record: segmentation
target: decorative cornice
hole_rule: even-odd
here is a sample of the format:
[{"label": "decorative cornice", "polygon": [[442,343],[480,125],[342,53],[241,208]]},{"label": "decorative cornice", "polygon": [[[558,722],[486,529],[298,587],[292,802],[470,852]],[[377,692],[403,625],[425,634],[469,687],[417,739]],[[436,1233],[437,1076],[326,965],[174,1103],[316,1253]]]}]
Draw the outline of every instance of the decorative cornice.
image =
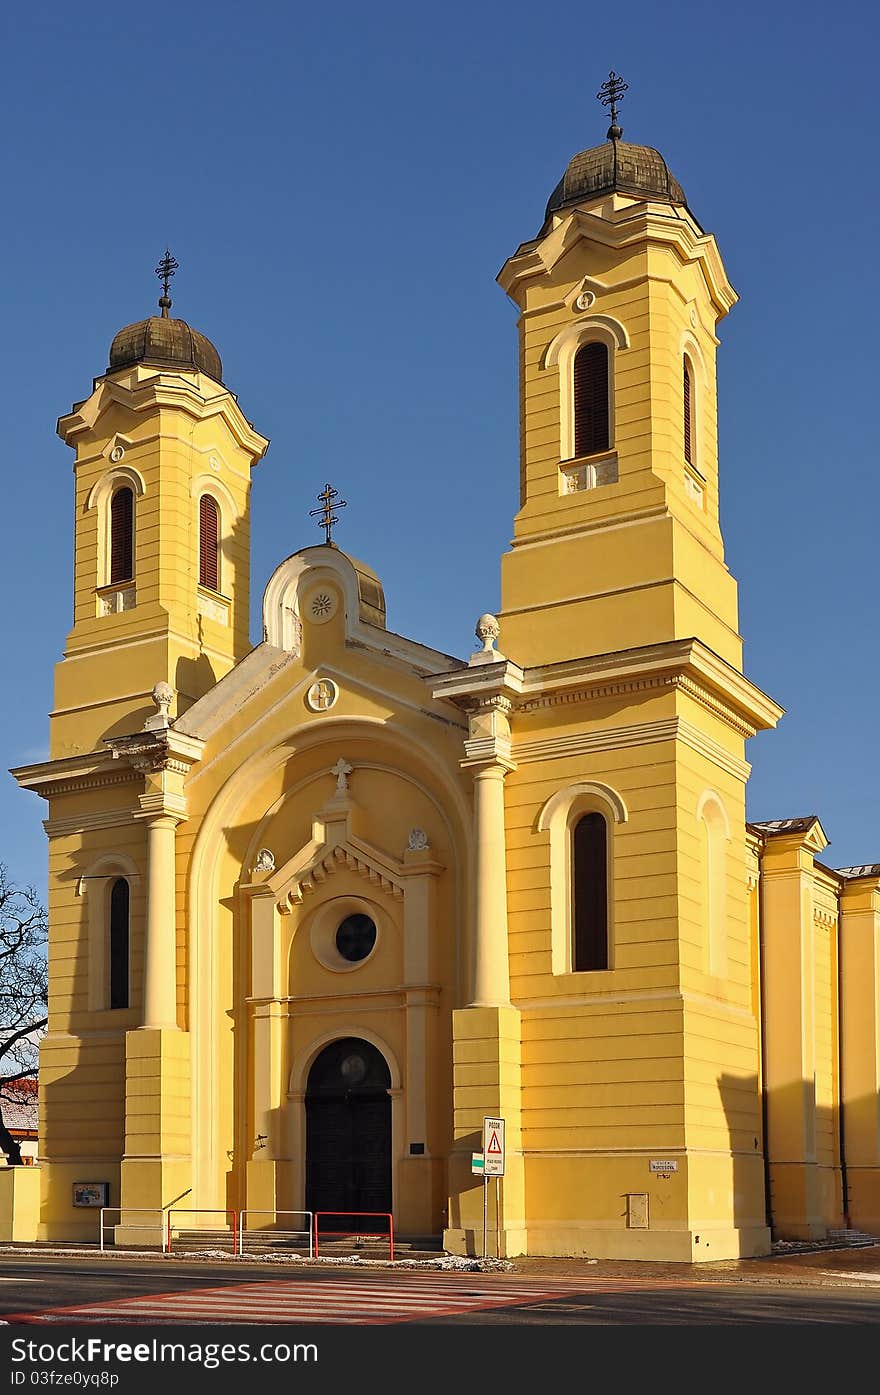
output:
[{"label": "decorative cornice", "polygon": [[43,820],[43,827],[48,837],[61,836],[96,830],[129,825],[133,816],[132,808],[121,808],[78,814],[63,818]]},{"label": "decorative cornice", "polygon": [[759,728],[751,722],[746,721],[704,685],[683,675],[671,678],[671,686],[686,693],[706,710],[724,722],[745,739],[753,737]]},{"label": "decorative cornice", "polygon": [[836,927],[838,922],[838,917],[837,913],[820,906],[814,906],[813,913],[813,919],[814,923],[826,929],[832,929]]},{"label": "decorative cornice", "polygon": [[471,666],[434,675],[429,678],[433,697],[448,699],[464,711],[499,711],[507,713],[519,706],[524,687],[524,670],[510,659],[501,659],[497,662]]},{"label": "decorative cornice", "polygon": [[[564,211],[545,235],[521,246],[502,268],[496,279],[503,289],[517,304],[522,300],[524,287],[537,278],[548,278],[559,261],[581,239],[621,250],[639,243],[653,243],[673,247],[683,263],[700,262],[719,319],[727,314],[738,298],[726,274],[714,236],[703,232],[687,210],[660,210],[648,200],[640,200],[617,207],[608,216],[609,200],[604,194],[589,208],[576,205]],[[645,271],[644,283],[653,279],[650,271]]]},{"label": "decorative cornice", "polygon": [[94,429],[102,412],[112,403],[138,415],[163,407],[180,410],[200,421],[222,415],[239,446],[250,455],[254,464],[265,454],[270,441],[257,432],[244,416],[234,395],[226,389],[205,393],[200,385],[206,376],[195,372],[163,371],[136,366],[127,376],[117,374],[96,379],[91,397],[73,407],[71,412],[57,419],[57,433],[66,444],[76,447],[78,437]]},{"label": "decorative cornice", "polygon": [[113,759],[122,761],[141,773],[154,773],[165,771],[179,775],[186,775],[192,765],[199,760],[205,743],[198,738],[178,732],[172,727],[163,727],[150,731],[143,731],[131,736],[124,736],[107,739],[106,744],[111,750]]},{"label": "decorative cornice", "polygon": [[753,736],[757,730],[773,728],[783,713],[782,708],[700,640],[694,637],[523,669],[512,661],[435,675],[431,681],[433,696],[446,698],[465,710],[472,710],[475,704],[490,697],[505,697],[511,702],[514,714],[565,704],[669,687],[681,689],[744,737]]},{"label": "decorative cornice", "polygon": [[45,798],[99,788],[122,785],[131,782],[134,777],[130,769],[112,768],[112,759],[107,753],[101,751],[57,759],[12,769],[11,773],[21,788],[30,790]]},{"label": "decorative cornice", "polygon": [[525,700],[518,705],[518,711],[525,713],[614,696],[651,690],[669,686],[670,680],[664,677],[656,677],[586,685],[579,688],[569,688],[562,690],[544,692],[538,697]]}]

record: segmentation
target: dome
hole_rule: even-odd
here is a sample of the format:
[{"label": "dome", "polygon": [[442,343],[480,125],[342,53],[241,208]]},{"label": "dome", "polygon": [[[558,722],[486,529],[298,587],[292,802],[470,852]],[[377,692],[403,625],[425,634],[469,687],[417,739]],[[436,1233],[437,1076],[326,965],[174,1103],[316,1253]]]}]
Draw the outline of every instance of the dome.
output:
[{"label": "dome", "polygon": [[110,350],[108,372],[140,362],[187,371],[203,371],[217,382],[222,383],[222,364],[218,351],[206,337],[183,321],[165,316],[154,316],[122,328],[113,339]]},{"label": "dome", "polygon": [[663,157],[656,149],[626,143],[618,139],[608,139],[605,143],[577,154],[571,159],[563,176],[551,195],[547,205],[545,220],[564,207],[589,200],[614,191],[672,204],[686,205],[686,196],[681,186],[671,173]]}]

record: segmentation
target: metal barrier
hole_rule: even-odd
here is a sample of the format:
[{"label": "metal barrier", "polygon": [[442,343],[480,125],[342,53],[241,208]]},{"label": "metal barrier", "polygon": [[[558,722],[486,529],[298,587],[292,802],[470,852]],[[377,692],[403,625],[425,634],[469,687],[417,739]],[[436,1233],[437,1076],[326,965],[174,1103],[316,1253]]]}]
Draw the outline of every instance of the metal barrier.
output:
[{"label": "metal barrier", "polygon": [[319,1218],[323,1216],[343,1216],[347,1217],[380,1216],[388,1219],[388,1232],[350,1231],[334,1231],[329,1233],[338,1236],[346,1236],[355,1235],[370,1238],[387,1238],[389,1242],[389,1261],[394,1260],[393,1220],[392,1213],[361,1212],[353,1211],[322,1211],[314,1213],[314,1256],[319,1257]]},{"label": "metal barrier", "polygon": [[231,1217],[231,1230],[227,1223],[222,1229],[213,1230],[196,1226],[193,1231],[188,1232],[188,1236],[197,1235],[203,1232],[206,1237],[210,1237],[217,1245],[229,1235],[232,1243],[232,1254],[238,1253],[238,1211],[231,1208],[181,1208],[171,1207],[167,1212],[167,1223],[164,1249],[166,1253],[172,1253],[174,1234],[172,1217],[184,1215],[201,1216],[221,1215],[225,1218]]},{"label": "metal barrier", "polygon": [[[99,1248],[102,1253],[107,1248],[105,1237],[110,1228],[114,1233],[114,1246],[116,1229],[123,1229],[127,1231],[144,1231],[152,1234],[155,1238],[152,1243],[164,1251],[166,1230],[165,1211],[161,1208],[136,1208],[135,1207],[102,1207],[99,1212]],[[154,1218],[152,1225],[136,1222],[132,1225],[123,1217],[148,1215]],[[112,1227],[105,1224],[105,1217],[108,1213],[117,1215],[120,1219]],[[143,1241],[146,1246],[150,1241]]]},{"label": "metal barrier", "polygon": [[314,1254],[313,1231],[314,1212],[304,1210],[292,1210],[276,1211],[247,1208],[240,1211],[240,1223],[238,1233],[238,1254],[243,1255],[246,1243],[248,1217],[270,1216],[276,1219],[283,1216],[294,1217],[298,1216],[307,1218],[307,1226],[301,1229],[284,1230],[278,1229],[274,1226],[256,1226],[249,1233],[264,1243],[267,1236],[278,1242],[291,1241],[299,1237],[305,1237],[310,1259]]}]

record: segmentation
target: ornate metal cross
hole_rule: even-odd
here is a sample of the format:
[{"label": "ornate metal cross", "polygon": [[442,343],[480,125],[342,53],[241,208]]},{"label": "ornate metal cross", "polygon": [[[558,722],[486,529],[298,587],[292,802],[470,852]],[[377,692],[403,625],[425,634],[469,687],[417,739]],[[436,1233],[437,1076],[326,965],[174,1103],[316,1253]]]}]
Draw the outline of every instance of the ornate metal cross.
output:
[{"label": "ornate metal cross", "polygon": [[608,132],[608,137],[619,139],[622,134],[622,130],[618,125],[617,119],[618,113],[617,108],[619,101],[623,100],[623,95],[628,89],[628,84],[617,74],[611,69],[608,79],[601,86],[596,96],[600,103],[610,108],[611,125]]},{"label": "ornate metal cross", "polygon": [[163,292],[158,303],[162,310],[163,317],[167,317],[168,312],[172,303],[169,293],[169,287],[171,279],[179,267],[179,263],[170,252],[169,248],[166,246],[165,254],[156,268],[155,273],[162,282]]},{"label": "ornate metal cross", "polygon": [[325,529],[325,543],[330,546],[332,542],[332,530],[339,520],[334,510],[347,507],[346,501],[338,499],[338,492],[331,484],[326,483],[324,491],[316,497],[323,504],[321,508],[310,510],[310,516],[320,516],[318,526]]}]

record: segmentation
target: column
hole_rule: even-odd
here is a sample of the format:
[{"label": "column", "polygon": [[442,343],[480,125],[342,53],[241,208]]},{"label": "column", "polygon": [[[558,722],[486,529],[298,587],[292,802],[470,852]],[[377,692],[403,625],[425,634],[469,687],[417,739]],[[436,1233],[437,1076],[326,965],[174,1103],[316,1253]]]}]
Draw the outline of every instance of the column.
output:
[{"label": "column", "polygon": [[437,878],[443,869],[433,858],[425,833],[412,829],[400,872],[404,895],[404,980],[406,1024],[405,1088],[405,1130],[402,1153],[396,1165],[398,1183],[395,1202],[401,1233],[428,1234],[435,1229],[438,1205],[445,1179],[444,1157],[435,1153],[436,1141],[443,1128],[432,1089],[432,1076],[438,1057],[437,1029],[440,992],[436,983],[436,927],[435,896]]},{"label": "column", "polygon": [[272,1214],[275,1208],[301,1204],[289,1200],[290,1162],[285,1140],[282,1070],[283,1043],[287,1024],[287,1008],[282,1003],[281,916],[271,881],[250,888],[251,976],[249,996],[250,1028],[248,1052],[251,1096],[248,1105],[249,1131],[246,1168],[246,1188],[249,1228],[258,1229],[272,1223]]},{"label": "column", "polygon": [[171,815],[162,815],[147,822],[147,872],[145,940],[144,953],[143,1028],[177,1028],[176,991],[175,831],[178,820]]},{"label": "column", "polygon": [[473,1005],[498,1006],[509,1004],[509,990],[504,783],[507,767],[492,763],[474,770],[475,862],[476,896],[474,931],[474,956]]}]

